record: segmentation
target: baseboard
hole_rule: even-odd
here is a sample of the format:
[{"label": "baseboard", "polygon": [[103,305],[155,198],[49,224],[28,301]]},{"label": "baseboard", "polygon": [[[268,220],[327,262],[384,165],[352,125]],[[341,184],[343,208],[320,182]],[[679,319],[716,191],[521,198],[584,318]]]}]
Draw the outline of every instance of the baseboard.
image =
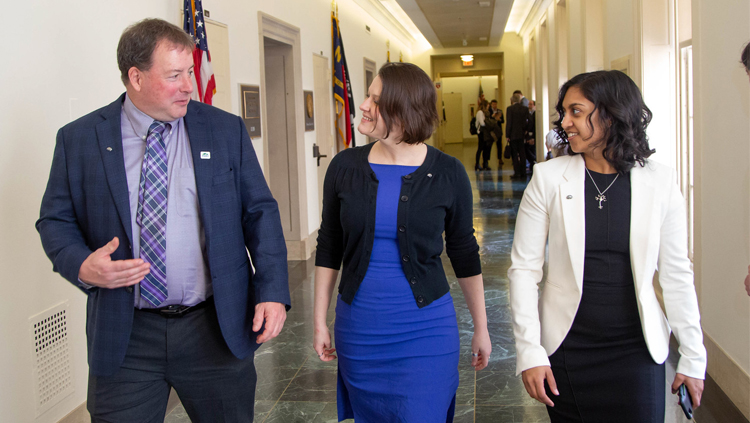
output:
[{"label": "baseboard", "polygon": [[[58,423],[89,423],[91,420],[90,416],[87,410],[87,403],[84,402],[60,420]],[[167,406],[166,415],[168,415],[176,406],[180,404],[180,401],[174,389],[172,389],[169,398]]]},{"label": "baseboard", "polygon": [[719,386],[745,417],[750,420],[750,375],[737,363],[704,331],[704,342],[707,352],[708,360],[707,371]]},{"label": "baseboard", "polygon": [[304,261],[309,259],[317,244],[317,237],[318,229],[315,229],[306,239],[300,240],[286,241],[287,252],[288,252],[287,260],[292,261]]},{"label": "baseboard", "polygon": [[91,419],[86,407],[87,403],[85,401],[68,414],[57,423],[90,423]]}]

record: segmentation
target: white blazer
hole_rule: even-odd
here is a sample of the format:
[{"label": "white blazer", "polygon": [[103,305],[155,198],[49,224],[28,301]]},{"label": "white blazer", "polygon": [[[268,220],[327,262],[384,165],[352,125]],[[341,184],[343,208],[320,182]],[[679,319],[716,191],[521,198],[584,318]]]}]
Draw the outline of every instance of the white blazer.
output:
[{"label": "white blazer", "polygon": [[[548,356],[555,352],[570,330],[582,296],[585,243],[585,208],[584,204],[585,164],[582,155],[560,157],[535,165],[533,176],[523,196],[518,213],[511,258],[512,264],[508,272],[510,283],[510,297],[517,354],[517,374],[530,368],[549,364]],[[630,257],[642,329],[651,356],[656,363],[663,363],[668,355],[670,330],[674,331],[679,344],[680,357],[676,371],[687,376],[701,379],[705,378],[706,358],[691,264],[688,257],[685,202],[678,188],[674,170],[649,160],[643,168],[637,164],[630,172],[631,192]],[[655,294],[653,279],[657,268],[668,319],[664,315]],[[540,297],[537,285],[542,281],[546,242],[549,246],[548,275]]]}]

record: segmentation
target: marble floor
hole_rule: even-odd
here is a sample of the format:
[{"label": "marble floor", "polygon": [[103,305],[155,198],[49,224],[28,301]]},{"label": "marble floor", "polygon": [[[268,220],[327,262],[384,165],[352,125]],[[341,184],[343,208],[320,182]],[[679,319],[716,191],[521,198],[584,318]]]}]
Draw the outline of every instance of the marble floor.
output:
[{"label": "marble floor", "polygon": [[[490,335],[494,344],[489,367],[476,373],[470,365],[471,318],[447,256],[443,259],[455,302],[461,340],[460,385],[457,392],[456,423],[505,422],[549,422],[545,407],[528,396],[519,377],[514,375],[515,357],[509,305],[507,272],[516,214],[526,182],[511,181],[512,167],[507,159],[502,170],[497,169],[497,161],[491,163],[493,170],[475,173],[473,168],[476,143],[449,144],[446,149],[448,153],[457,157],[465,164],[474,189],[474,223],[481,252]],[[293,306],[280,336],[260,348],[255,357],[258,379],[254,420],[258,423],[336,422],[336,364],[320,362],[312,347],[312,327],[314,259],[289,263],[290,285]],[[676,397],[669,395],[666,423],[687,422],[676,403]],[[190,421],[182,407],[178,405],[166,418],[167,423],[182,423]],[[669,359],[667,373],[669,381],[674,376],[675,360]],[[332,306],[327,317],[332,329],[334,315]]]}]

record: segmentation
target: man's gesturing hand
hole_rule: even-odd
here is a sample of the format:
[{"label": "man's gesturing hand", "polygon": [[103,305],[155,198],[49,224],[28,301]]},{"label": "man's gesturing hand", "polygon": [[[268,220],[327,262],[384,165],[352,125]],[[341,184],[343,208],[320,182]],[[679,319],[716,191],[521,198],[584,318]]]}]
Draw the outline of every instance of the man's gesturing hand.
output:
[{"label": "man's gesturing hand", "polygon": [[256,342],[259,344],[266,342],[278,336],[283,327],[286,317],[286,309],[284,304],[273,302],[265,302],[256,304],[252,330],[256,332],[260,330],[265,319],[265,325],[264,330],[261,334],[257,336]]},{"label": "man's gesturing hand", "polygon": [[124,287],[134,285],[140,282],[150,271],[150,264],[139,258],[137,259],[119,260],[113,261],[110,256],[119,247],[119,239],[115,236],[109,243],[90,254],[84,261],[79,270],[79,279],[87,284],[103,288],[111,289]]}]

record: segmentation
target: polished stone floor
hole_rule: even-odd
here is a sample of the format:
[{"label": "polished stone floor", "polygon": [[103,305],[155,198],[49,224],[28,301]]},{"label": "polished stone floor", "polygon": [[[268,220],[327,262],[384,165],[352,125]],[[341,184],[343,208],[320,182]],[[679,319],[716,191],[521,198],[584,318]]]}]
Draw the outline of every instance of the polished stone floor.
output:
[{"label": "polished stone floor", "polygon": [[[515,355],[508,298],[508,282],[506,273],[510,263],[509,257],[513,236],[515,215],[527,182],[511,181],[512,167],[507,159],[502,170],[497,170],[497,160],[492,163],[493,170],[475,173],[473,167],[476,144],[448,144],[446,152],[461,159],[465,165],[474,189],[474,223],[481,252],[490,335],[494,344],[489,367],[477,373],[470,367],[470,345],[472,325],[469,313],[449,262],[444,255],[444,262],[457,312],[462,349],[459,367],[460,383],[457,394],[456,423],[549,422],[546,409],[527,395],[520,378],[514,375]],[[336,364],[320,362],[312,347],[312,325],[314,264],[312,260],[289,263],[291,293],[293,306],[281,335],[260,348],[255,357],[258,378],[255,421],[259,423],[336,422]],[[676,397],[669,396],[666,423],[687,422],[676,403]],[[183,409],[179,405],[166,418],[169,423],[190,422]],[[675,360],[670,359],[667,370],[668,380],[674,377]],[[334,317],[333,304],[327,318],[332,327]]]}]

